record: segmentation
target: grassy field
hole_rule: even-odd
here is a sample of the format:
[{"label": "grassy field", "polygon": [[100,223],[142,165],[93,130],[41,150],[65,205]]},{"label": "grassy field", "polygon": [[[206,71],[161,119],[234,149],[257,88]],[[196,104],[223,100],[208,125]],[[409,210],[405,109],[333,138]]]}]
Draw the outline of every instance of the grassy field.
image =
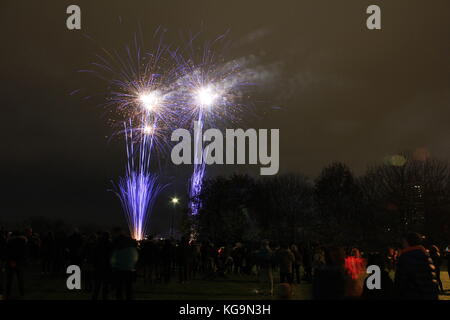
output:
[{"label": "grassy field", "polygon": [[[194,300],[229,300],[234,299],[239,300],[243,299],[248,300],[270,300],[277,299],[277,291],[278,277],[274,278],[274,294],[272,297],[258,295],[255,291],[258,287],[258,282],[255,276],[244,276],[232,275],[226,279],[204,280],[196,279],[184,284],[178,283],[175,278],[168,284],[152,284],[147,283],[140,277],[136,282],[134,288],[134,298],[137,300],[175,300],[179,299]],[[91,293],[84,290],[75,290],[71,291],[66,288],[66,279],[62,277],[53,278],[41,275],[37,272],[29,272],[26,277],[26,294],[25,299],[40,300],[89,300],[91,297]],[[300,300],[304,300],[311,299],[311,284],[303,283],[299,285],[295,285],[293,299]],[[441,278],[447,291],[444,295],[440,295],[442,300],[450,300],[450,281],[447,272],[441,271]],[[17,292],[16,286],[14,291]]]}]

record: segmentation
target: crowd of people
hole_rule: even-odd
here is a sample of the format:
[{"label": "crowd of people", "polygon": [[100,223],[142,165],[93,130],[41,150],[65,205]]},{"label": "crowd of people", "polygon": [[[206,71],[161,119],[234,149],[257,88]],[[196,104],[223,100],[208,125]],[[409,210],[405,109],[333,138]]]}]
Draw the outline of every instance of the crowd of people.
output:
[{"label": "crowd of people", "polygon": [[[313,299],[436,299],[444,290],[440,276],[440,271],[445,259],[450,263],[448,247],[442,251],[435,245],[428,245],[423,236],[411,232],[403,238],[402,249],[390,248],[377,252],[366,252],[357,248],[347,248],[336,246],[323,246],[318,244],[278,243],[268,241],[238,242],[231,244],[215,244],[210,241],[197,241],[184,237],[178,240],[161,238],[136,241],[118,228],[110,232],[100,232],[88,235],[75,231],[69,235],[62,232],[50,232],[40,235],[28,229],[24,232],[10,232],[0,231],[0,293],[6,300],[12,297],[13,286],[15,282],[19,297],[26,297],[26,273],[31,267],[38,268],[43,277],[55,277],[64,276],[68,265],[79,265],[82,271],[83,290],[90,292],[92,299],[133,299],[133,284],[139,279],[149,286],[156,283],[167,284],[173,281],[184,283],[198,279],[211,280],[228,277],[232,275],[247,276],[258,281],[254,293],[272,297],[276,285],[279,298],[289,299],[292,295],[294,286],[303,283],[311,283]],[[379,266],[382,288],[369,289],[367,267],[372,265]]]}]

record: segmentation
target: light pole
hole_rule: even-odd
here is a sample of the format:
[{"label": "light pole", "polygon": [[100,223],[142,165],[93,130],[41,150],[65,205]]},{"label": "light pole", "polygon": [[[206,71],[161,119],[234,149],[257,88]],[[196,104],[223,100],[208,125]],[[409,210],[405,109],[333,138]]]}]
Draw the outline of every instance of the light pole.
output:
[{"label": "light pole", "polygon": [[174,226],[174,215],[176,210],[176,206],[179,202],[179,199],[176,197],[172,197],[171,201],[170,201],[173,207],[173,209],[171,217],[170,233],[170,237],[173,238]]}]

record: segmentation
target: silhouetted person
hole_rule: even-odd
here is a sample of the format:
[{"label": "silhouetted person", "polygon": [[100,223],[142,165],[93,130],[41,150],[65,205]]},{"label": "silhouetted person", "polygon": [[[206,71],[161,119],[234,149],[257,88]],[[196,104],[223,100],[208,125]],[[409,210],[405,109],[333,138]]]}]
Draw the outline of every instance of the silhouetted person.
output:
[{"label": "silhouetted person", "polygon": [[300,249],[294,244],[292,244],[290,250],[291,248],[292,253],[294,254],[295,260],[293,264],[293,282],[296,281],[299,285],[301,282],[300,268],[301,266],[303,261],[303,257],[301,251],[300,253]]},{"label": "silhouetted person", "polygon": [[22,298],[24,295],[24,269],[26,261],[26,251],[27,241],[26,237],[15,231],[8,240],[6,246],[6,267],[5,265],[6,273],[6,299],[9,299],[11,295],[11,291],[14,277],[15,275],[18,283],[19,293]]},{"label": "silhouetted person", "polygon": [[200,265],[201,261],[201,256],[200,245],[194,241],[190,243],[192,262],[190,269],[191,274],[190,275],[191,278],[194,279],[196,278],[196,275],[199,270]]},{"label": "silhouetted person", "polygon": [[140,250],[140,260],[143,266],[144,277],[145,281],[149,280],[151,284],[153,282],[153,278],[156,271],[155,265],[157,261],[156,249],[155,243],[151,240],[147,240],[142,242],[141,241]]},{"label": "silhouetted person", "polygon": [[403,249],[399,257],[395,277],[395,287],[397,296],[401,299],[418,300],[437,300],[438,298],[437,282],[434,275],[435,268],[426,250],[422,245],[423,240],[422,236],[416,233],[408,233],[403,240]]},{"label": "silhouetted person", "polygon": [[328,248],[325,252],[325,264],[320,266],[315,270],[313,282],[313,293],[314,299],[323,300],[341,300],[345,298],[346,292],[346,287],[348,280],[348,275],[345,269],[345,251],[341,248],[336,247],[334,248]]},{"label": "silhouetted person", "polygon": [[48,232],[46,236],[43,237],[41,247],[42,270],[43,275],[44,274],[51,274],[53,270],[55,255],[55,240],[54,236],[52,232]]},{"label": "silhouetted person", "polygon": [[386,269],[389,271],[393,271],[395,270],[396,260],[395,251],[392,247],[388,247],[386,250],[384,260],[385,258],[386,264]]},{"label": "silhouetted person", "polygon": [[261,248],[257,251],[256,255],[257,259],[257,263],[259,267],[259,279],[261,288],[260,289],[262,294],[269,295],[273,295],[273,275],[272,271],[273,253],[269,246],[269,242],[264,240],[261,244]]},{"label": "silhouetted person", "polygon": [[244,259],[245,255],[245,250],[242,244],[243,243],[237,243],[235,247],[234,247],[231,256],[232,254],[234,269],[234,273],[237,274],[241,274],[243,270]]},{"label": "silhouetted person", "polygon": [[258,245],[256,242],[252,242],[247,250],[245,250],[244,258],[245,264],[243,270],[244,274],[249,275],[251,275],[253,271],[254,266],[257,264],[257,253]]},{"label": "silhouetted person", "polygon": [[231,245],[226,245],[224,248],[223,254],[224,268],[225,269],[223,273],[228,274],[232,273],[233,269],[234,261],[232,255],[232,253],[233,249]]},{"label": "silhouetted person", "polygon": [[60,274],[65,273],[65,269],[68,255],[66,246],[67,242],[67,238],[64,232],[59,232],[55,233],[55,252],[53,269],[53,273],[56,274]]},{"label": "silhouetted person", "polygon": [[186,282],[188,279],[189,270],[190,254],[191,254],[189,244],[185,237],[182,237],[182,238],[179,244],[176,249],[176,259],[179,271],[179,282],[182,283]]},{"label": "silhouetted person", "polygon": [[440,272],[442,263],[442,257],[439,249],[436,245],[432,245],[430,248],[429,253],[435,267],[436,278],[440,292],[444,292],[442,281],[440,276]]},{"label": "silhouetted person", "polygon": [[210,278],[208,279],[214,278],[216,270],[216,262],[217,264],[216,258],[217,254],[215,249],[214,244],[208,241],[204,243],[204,246],[202,246],[203,251],[202,253],[202,257],[204,265],[205,280],[206,279]]},{"label": "silhouetted person", "polygon": [[164,281],[166,284],[170,282],[171,275],[172,265],[174,254],[174,249],[172,244],[170,240],[166,239],[164,242],[161,252],[162,264],[162,273]]},{"label": "silhouetted person", "polygon": [[113,273],[116,290],[116,296],[117,300],[123,300],[123,295],[125,290],[125,297],[128,301],[132,299],[132,286],[135,269],[136,264],[138,260],[138,254],[136,241],[125,235],[119,235],[115,242],[111,258],[111,265]]},{"label": "silhouetted person", "polygon": [[310,282],[312,279],[312,267],[313,255],[311,247],[311,245],[309,244],[305,246],[303,252],[303,261],[304,273],[304,277],[305,281]]},{"label": "silhouetted person", "polygon": [[226,277],[225,272],[226,274],[226,267],[227,255],[225,247],[220,247],[215,254],[216,276],[217,275],[221,277]]},{"label": "silhouetted person", "polygon": [[26,230],[27,246],[27,258],[28,256],[30,262],[35,263],[37,262],[40,256],[41,242],[40,235],[36,233],[30,228]]},{"label": "silhouetted person", "polygon": [[93,277],[94,286],[92,299],[97,301],[101,289],[102,291],[102,296],[103,300],[108,299],[109,288],[111,280],[111,264],[110,264],[112,252],[112,244],[110,238],[109,232],[103,232],[99,238],[94,248],[93,264],[94,268]]},{"label": "silhouetted person", "polygon": [[278,287],[278,298],[282,300],[288,300],[292,298],[293,293],[293,289],[291,285],[287,283],[280,283]]},{"label": "silhouetted person", "polygon": [[280,248],[277,252],[277,259],[279,264],[280,272],[280,283],[287,283],[292,284],[293,282],[292,270],[293,264],[295,261],[295,257],[294,255],[289,248],[287,244],[282,244]]},{"label": "silhouetted person", "polygon": [[67,244],[69,263],[71,265],[76,265],[81,266],[82,260],[82,249],[83,241],[81,235],[78,231],[79,230],[75,230],[73,234],[69,236],[67,240]]},{"label": "silhouetted person", "polygon": [[6,256],[6,232],[4,229],[0,229],[0,299],[2,299],[5,293],[4,283],[5,275],[4,268]]},{"label": "silhouetted person", "polygon": [[394,284],[388,273],[386,269],[385,260],[386,260],[384,256],[378,253],[370,254],[367,262],[367,266],[373,265],[377,265],[380,269],[381,272],[380,277],[380,289],[371,289],[367,286],[367,282],[370,276],[366,277],[364,284],[362,298],[369,300],[391,300],[394,296]]},{"label": "silhouetted person", "polygon": [[445,257],[447,260],[447,270],[449,278],[450,278],[450,243],[445,249]]},{"label": "silhouetted person", "polygon": [[95,247],[97,243],[97,234],[91,234],[83,246],[82,255],[82,259],[83,263],[82,268],[84,276],[83,278],[85,283],[84,288],[87,292],[91,292],[93,290],[94,282],[94,263],[96,251],[95,253]]}]

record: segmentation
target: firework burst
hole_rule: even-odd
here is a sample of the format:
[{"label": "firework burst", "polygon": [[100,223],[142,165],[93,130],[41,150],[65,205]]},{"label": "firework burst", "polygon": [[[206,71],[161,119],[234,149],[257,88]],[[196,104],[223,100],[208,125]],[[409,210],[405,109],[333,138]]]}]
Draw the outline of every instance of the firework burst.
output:
[{"label": "firework burst", "polygon": [[[196,37],[192,37],[185,48],[172,52],[172,56],[177,65],[176,98],[180,124],[192,128],[195,123],[200,127],[195,136],[195,145],[202,145],[202,127],[215,127],[227,122],[237,122],[244,107],[241,102],[243,95],[243,88],[250,85],[243,75],[242,65],[235,60],[226,62],[224,55],[227,44],[225,34],[210,42],[206,43],[202,46],[196,47],[194,43]],[[207,152],[203,154],[196,154],[203,151],[196,150],[194,158],[201,161],[194,161],[194,167],[189,186],[190,204],[191,214],[197,215],[201,207],[200,197],[206,168],[204,156]]]},{"label": "firework burst", "polygon": [[[227,61],[223,58],[227,43],[224,35],[197,48],[194,44],[196,37],[191,37],[184,48],[172,50],[162,44],[162,37],[155,50],[150,53],[141,49],[136,37],[133,45],[125,47],[125,51],[121,53],[103,50],[103,55],[97,55],[99,62],[94,64],[94,74],[108,82],[108,90],[106,106],[115,119],[118,115],[121,120],[113,120],[116,129],[114,135],[124,135],[127,154],[127,163],[125,176],[121,178],[115,186],[115,191],[121,201],[132,236],[140,241],[145,235],[148,224],[148,216],[162,187],[156,174],[151,173],[152,158],[158,153],[157,161],[169,153],[163,152],[168,146],[168,137],[174,128],[185,127],[192,128],[196,123],[201,129],[205,126],[215,127],[221,124],[239,121],[242,110],[243,87],[250,85],[242,71],[242,61],[238,60]],[[200,197],[206,168],[203,153],[193,155],[201,162],[195,161],[193,173],[189,185],[191,214],[196,215],[201,207]],[[198,130],[194,138],[197,145],[201,144],[202,130]]]},{"label": "firework burst", "polygon": [[174,65],[170,59],[166,59],[168,47],[163,44],[163,37],[156,31],[155,36],[160,36],[152,52],[143,49],[142,41],[136,35],[133,43],[124,47],[122,51],[108,51],[102,47],[102,54],[96,55],[98,62],[92,64],[94,69],[88,71],[108,83],[108,89],[106,95],[106,102],[102,105],[108,111],[108,120],[113,124],[114,130],[112,137],[124,134],[123,120],[130,123],[126,126],[128,132],[131,128],[135,131],[133,142],[138,142],[151,132],[155,137],[153,144],[153,150],[162,158],[167,154],[168,142],[163,137],[168,135],[177,122],[178,117],[176,105],[177,101],[174,97],[175,93],[173,87],[177,75]]},{"label": "firework burst", "polygon": [[119,129],[116,125],[113,136],[121,135],[125,136],[125,141],[127,160],[125,175],[114,185],[114,190],[121,202],[132,237],[137,240],[142,240],[145,236],[148,229],[149,219],[157,196],[164,187],[159,180],[159,176],[152,172],[152,165],[156,162],[159,166],[159,161],[166,152],[162,152],[168,145],[166,137],[176,116],[175,112],[173,94],[171,85],[175,80],[171,77],[176,74],[164,58],[165,47],[160,39],[155,51],[151,53],[143,51],[136,38],[133,46],[126,46],[124,53],[110,52],[103,49],[103,55],[98,57],[100,62],[94,64],[96,69],[95,74],[108,82],[108,94],[105,106],[115,117],[119,116],[120,120],[115,122],[122,125]]}]

